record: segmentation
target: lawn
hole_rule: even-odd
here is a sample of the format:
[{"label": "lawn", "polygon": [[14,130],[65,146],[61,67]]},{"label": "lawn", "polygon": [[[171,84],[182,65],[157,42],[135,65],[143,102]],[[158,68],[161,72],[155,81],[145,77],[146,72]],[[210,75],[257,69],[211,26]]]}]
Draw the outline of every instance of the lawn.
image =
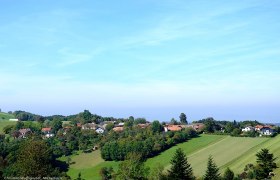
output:
[{"label": "lawn", "polygon": [[[235,172],[240,173],[244,168],[247,163],[243,166],[242,164],[233,168],[234,162],[238,162],[237,159],[242,159],[241,156],[245,158],[248,157],[245,155],[249,154],[256,155],[253,153],[259,149],[254,147],[256,147],[271,139],[263,138],[247,138],[231,137],[229,136],[218,142],[196,152],[188,156],[189,161],[193,168],[194,174],[198,177],[205,173],[208,159],[209,155],[213,155],[212,156],[218,167],[220,167],[220,172],[223,173],[225,168],[229,167]],[[253,148],[255,151],[251,151]],[[246,161],[249,162],[251,161]]]},{"label": "lawn", "polygon": [[1,120],[0,121],[0,133],[3,133],[3,128],[8,125],[13,125],[17,123],[15,121]]},{"label": "lawn", "polygon": [[201,149],[206,148],[211,145],[213,145],[227,137],[228,136],[214,135],[201,135],[201,137],[195,138],[187,142],[179,144],[163,152],[159,155],[155,157],[151,158],[147,160],[146,165],[152,168],[156,167],[159,163],[160,164],[164,166],[168,166],[172,156],[173,156],[177,148],[182,148],[187,155],[189,155],[196,152]]},{"label": "lawn", "polygon": [[[241,173],[247,163],[256,163],[256,158],[255,154],[262,148],[268,148],[270,152],[274,153],[275,157],[279,157],[276,162],[280,168],[280,135],[274,138],[245,138],[214,135],[201,135],[201,137],[195,138],[187,142],[182,143],[167,150],[155,157],[151,158],[146,161],[146,166],[150,167],[151,169],[155,167],[159,164],[163,165],[167,170],[170,166],[169,162],[177,148],[182,148],[187,155],[190,163],[194,171],[194,173],[197,177],[201,177],[205,172],[208,156],[212,155],[222,174],[226,167],[230,167],[235,173]],[[104,161],[100,156],[100,151],[95,151],[91,153],[75,155],[71,157],[74,164],[71,165],[68,173],[72,178],[76,178],[79,172],[81,172],[83,178],[88,179],[99,179],[99,170],[103,167],[112,166],[116,171],[119,163],[112,161]],[[279,179],[280,169],[275,170],[276,175],[275,180]]]},{"label": "lawn", "polygon": [[3,120],[7,120],[15,118],[14,115],[6,113],[0,112],[0,121]]},{"label": "lawn", "polygon": [[[116,170],[118,166],[119,162],[109,161],[104,161],[100,156],[100,151],[93,151],[95,152],[84,154],[82,154],[82,153],[77,156],[72,156],[71,158],[74,163],[75,161],[75,164],[71,165],[69,170],[67,174],[73,178],[77,177],[79,172],[81,172],[83,178],[88,179],[92,179],[94,176],[94,179],[98,179],[99,175],[99,171],[102,167],[106,167],[111,166]],[[152,168],[156,166],[159,163],[165,166],[167,166],[176,149],[180,147],[184,149],[186,153],[190,154],[195,152],[210,145],[222,140],[223,139],[227,136],[203,135],[201,137],[197,138],[195,138],[185,143],[182,143],[169,149],[157,156],[153,158],[150,158],[146,163],[146,165]]]}]

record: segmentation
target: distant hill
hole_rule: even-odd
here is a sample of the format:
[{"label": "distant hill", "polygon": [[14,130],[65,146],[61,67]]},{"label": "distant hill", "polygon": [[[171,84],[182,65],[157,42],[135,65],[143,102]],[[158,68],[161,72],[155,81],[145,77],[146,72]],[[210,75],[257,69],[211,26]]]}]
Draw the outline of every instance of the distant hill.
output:
[{"label": "distant hill", "polygon": [[7,120],[15,118],[16,117],[12,114],[4,113],[5,112],[0,112],[0,120]]}]

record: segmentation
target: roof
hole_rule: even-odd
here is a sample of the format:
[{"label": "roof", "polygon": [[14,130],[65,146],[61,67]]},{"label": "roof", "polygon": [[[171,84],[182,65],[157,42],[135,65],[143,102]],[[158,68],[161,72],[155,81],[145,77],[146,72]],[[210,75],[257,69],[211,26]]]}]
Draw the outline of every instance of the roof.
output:
[{"label": "roof", "polygon": [[27,129],[19,129],[19,132],[22,134],[24,134],[28,132],[31,132],[31,129],[29,128],[25,128]]},{"label": "roof", "polygon": [[50,128],[42,128],[42,130],[40,130],[44,132],[47,131],[51,131],[52,128],[48,127]]},{"label": "roof", "polygon": [[257,125],[254,127],[259,129],[263,128],[263,125]]},{"label": "roof", "polygon": [[137,126],[141,127],[142,128],[146,128],[151,124],[148,123],[144,123],[146,124],[138,124]]},{"label": "roof", "polygon": [[116,127],[112,129],[117,132],[122,131],[125,129],[122,127]]},{"label": "roof", "polygon": [[183,128],[179,125],[168,125],[167,128],[169,131],[181,131],[182,129]]},{"label": "roof", "polygon": [[76,127],[81,127],[83,125],[80,123],[75,124],[78,126]]}]

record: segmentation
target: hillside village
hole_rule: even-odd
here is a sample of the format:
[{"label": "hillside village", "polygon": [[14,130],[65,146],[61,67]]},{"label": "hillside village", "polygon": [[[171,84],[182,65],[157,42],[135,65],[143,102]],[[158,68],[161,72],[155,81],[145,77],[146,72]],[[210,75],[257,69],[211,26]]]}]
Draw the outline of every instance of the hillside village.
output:
[{"label": "hillside village", "polygon": [[[274,137],[279,131],[280,127],[269,124],[263,124],[257,121],[245,121],[241,122],[219,121],[212,118],[208,118],[188,123],[186,114],[181,113],[178,120],[173,119],[169,122],[148,121],[144,118],[136,118],[132,117],[119,119],[111,117],[104,117],[90,113],[88,109],[76,115],[66,116],[53,116],[45,117],[22,111],[10,112],[4,121],[13,123],[2,127],[4,134],[0,136],[7,140],[7,143],[23,143],[33,139],[41,139],[45,142],[52,152],[54,157],[57,159],[74,155],[78,152],[89,153],[96,151],[100,152],[102,158],[106,161],[121,161],[125,160],[126,155],[132,152],[136,152],[141,153],[144,158],[152,158],[178,144],[186,142],[193,138],[198,137],[202,134],[206,134],[218,136],[252,137],[253,138]],[[7,170],[7,174],[11,173],[8,166]]]},{"label": "hillside village", "polygon": [[[42,137],[47,138],[54,137],[57,133],[61,133],[61,132],[65,135],[72,128],[76,127],[82,131],[88,130],[104,135],[110,131],[119,132],[123,132],[126,128],[130,128],[133,126],[140,128],[150,128],[151,122],[147,121],[142,117],[141,122],[137,123],[128,124],[129,119],[125,120],[125,119],[109,121],[101,121],[96,123],[92,121],[85,123],[78,122],[73,125],[73,121],[59,121],[61,124],[59,128],[53,128],[51,124],[46,124],[42,123],[41,133]],[[221,125],[213,131],[208,132],[209,127],[206,127],[205,123],[193,123],[189,124],[181,123],[176,121],[171,123],[161,122],[163,128],[161,132],[170,132],[168,131],[174,132],[181,131],[185,129],[190,128],[194,130],[199,133],[232,133],[230,132],[226,132],[225,127],[227,125]],[[256,123],[255,121],[247,122],[248,125],[243,124],[243,125],[238,127],[239,133],[234,136],[247,136],[253,133],[253,136],[271,136],[275,135],[278,131],[278,127],[270,124],[269,126],[268,124]],[[28,134],[32,134],[34,132],[29,128],[22,128],[11,131],[11,126],[7,127],[3,127],[5,128],[7,133],[11,135],[15,138],[27,138]],[[13,119],[9,119],[9,121],[18,122],[16,123],[25,122],[19,119],[15,118]],[[252,122],[257,125],[253,126],[249,125]],[[210,118],[212,122],[216,121],[214,119]],[[215,124],[211,126],[216,126]]]}]

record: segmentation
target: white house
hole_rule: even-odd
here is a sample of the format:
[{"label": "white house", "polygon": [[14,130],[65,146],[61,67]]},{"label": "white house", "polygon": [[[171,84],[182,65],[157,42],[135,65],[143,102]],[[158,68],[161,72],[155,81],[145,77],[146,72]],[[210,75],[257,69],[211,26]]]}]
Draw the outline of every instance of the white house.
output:
[{"label": "white house", "polygon": [[103,129],[99,127],[98,128],[97,127],[95,131],[99,134],[103,134],[104,133],[104,129]]},{"label": "white house", "polygon": [[89,123],[82,125],[82,129],[85,130],[95,130],[96,128],[96,124],[94,123]]},{"label": "white house", "polygon": [[263,127],[260,131],[261,135],[271,135],[275,133],[276,132],[272,129],[268,127]]},{"label": "white house", "polygon": [[243,127],[242,132],[245,132],[254,131],[254,127],[248,126],[244,128]]}]

